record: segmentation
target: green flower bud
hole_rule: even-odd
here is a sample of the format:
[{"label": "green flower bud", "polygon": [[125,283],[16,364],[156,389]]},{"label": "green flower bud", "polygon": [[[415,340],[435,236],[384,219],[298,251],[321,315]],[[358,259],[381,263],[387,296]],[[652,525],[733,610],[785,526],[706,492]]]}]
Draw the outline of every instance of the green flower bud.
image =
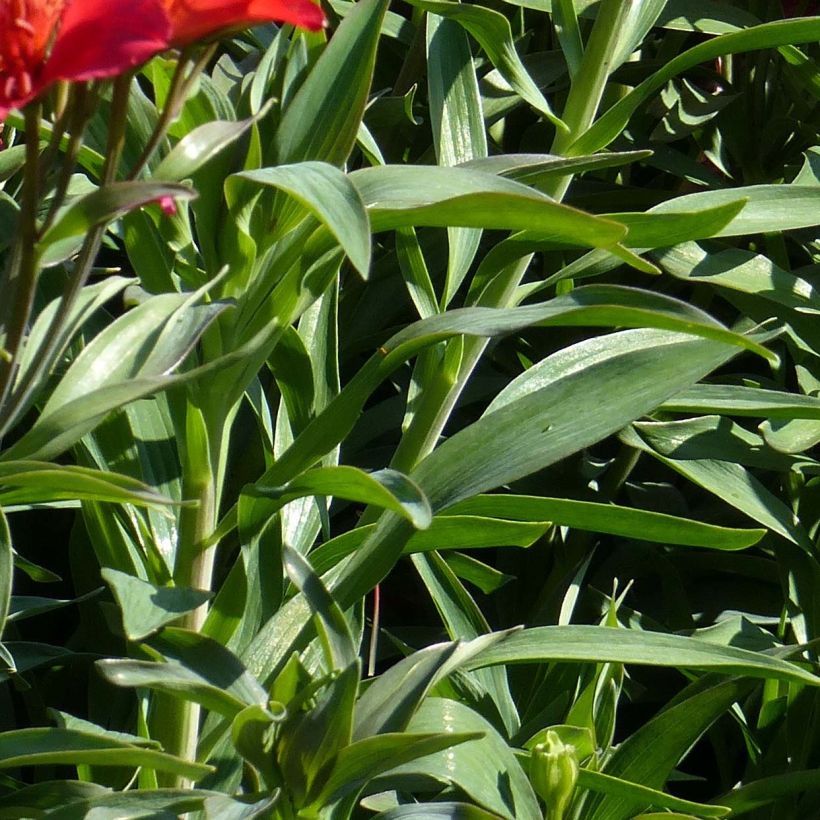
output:
[{"label": "green flower bud", "polygon": [[575,746],[563,743],[556,732],[551,730],[547,732],[545,743],[538,744],[531,750],[530,765],[530,777],[534,790],[545,802],[547,820],[562,820],[572,798],[579,773],[579,766]]}]

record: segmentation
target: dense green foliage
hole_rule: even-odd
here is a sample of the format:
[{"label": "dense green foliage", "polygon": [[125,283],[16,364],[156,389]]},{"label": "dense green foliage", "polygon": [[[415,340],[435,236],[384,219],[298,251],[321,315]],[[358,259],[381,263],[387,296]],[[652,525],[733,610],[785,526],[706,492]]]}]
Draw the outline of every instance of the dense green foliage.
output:
[{"label": "dense green foliage", "polygon": [[[45,102],[42,122],[12,114],[0,160],[0,244],[7,261],[0,287],[0,637],[0,817],[425,818],[607,820],[737,817],[807,820],[820,802],[820,556],[820,395],[820,139],[820,16],[786,20],[779,0],[555,0],[332,1],[326,33],[262,27],[207,49],[157,57],[132,79],[67,91],[79,115],[62,142],[52,134],[59,93]],[[19,352],[8,344],[23,306],[14,275],[22,254],[37,274],[33,316]],[[34,174],[48,195],[27,223],[26,198]]]}]

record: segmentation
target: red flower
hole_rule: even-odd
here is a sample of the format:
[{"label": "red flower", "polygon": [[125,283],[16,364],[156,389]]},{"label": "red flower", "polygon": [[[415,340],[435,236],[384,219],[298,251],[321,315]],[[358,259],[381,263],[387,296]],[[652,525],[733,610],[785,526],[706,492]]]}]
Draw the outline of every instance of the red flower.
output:
[{"label": "red flower", "polygon": [[312,30],[319,30],[324,25],[325,19],[320,7],[309,0],[163,0],[172,25],[172,41],[176,46],[184,45],[228,29],[238,29],[266,22],[284,22]]},{"label": "red flower", "polygon": [[0,119],[4,119],[10,109],[22,107],[59,79],[80,81],[112,76],[145,61],[169,45],[169,23],[162,4],[157,0],[0,0]]}]

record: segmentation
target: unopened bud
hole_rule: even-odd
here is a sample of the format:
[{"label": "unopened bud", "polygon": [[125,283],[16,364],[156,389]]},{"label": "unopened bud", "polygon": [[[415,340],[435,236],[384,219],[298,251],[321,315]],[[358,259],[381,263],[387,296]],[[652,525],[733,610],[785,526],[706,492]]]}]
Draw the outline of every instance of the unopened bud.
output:
[{"label": "unopened bud", "polygon": [[579,766],[575,746],[563,743],[559,735],[551,730],[547,732],[545,743],[536,744],[531,751],[530,764],[530,777],[534,790],[545,802],[547,820],[562,820],[573,796],[579,772]]}]

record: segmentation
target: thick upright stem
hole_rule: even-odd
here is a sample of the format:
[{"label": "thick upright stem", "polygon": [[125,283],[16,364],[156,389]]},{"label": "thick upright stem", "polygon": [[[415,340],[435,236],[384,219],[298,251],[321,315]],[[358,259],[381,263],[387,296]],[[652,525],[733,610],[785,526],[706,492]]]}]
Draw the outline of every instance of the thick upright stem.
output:
[{"label": "thick upright stem", "polygon": [[[216,545],[207,546],[216,527],[219,500],[221,445],[226,423],[221,417],[213,418],[188,400],[184,405],[186,418],[180,441],[180,449],[183,471],[183,498],[192,504],[181,509],[174,581],[178,586],[207,590],[211,589]],[[160,695],[156,700],[152,720],[152,733],[163,745],[166,751],[190,760],[196,760],[199,735],[200,708],[197,704]],[[207,615],[207,605],[203,605],[179,619],[179,627],[197,632],[201,630]],[[191,784],[180,778],[171,778],[163,785],[186,789]]]},{"label": "thick upright stem", "polygon": [[[568,127],[567,131],[556,131],[551,153],[563,155],[572,143],[592,125],[598,110],[610,74],[613,69],[612,61],[624,23],[630,12],[631,3],[626,0],[602,0],[583,57],[580,68],[574,76],[562,118]],[[557,199],[562,199],[566,192],[572,179],[571,175],[558,178],[548,192]]]}]

